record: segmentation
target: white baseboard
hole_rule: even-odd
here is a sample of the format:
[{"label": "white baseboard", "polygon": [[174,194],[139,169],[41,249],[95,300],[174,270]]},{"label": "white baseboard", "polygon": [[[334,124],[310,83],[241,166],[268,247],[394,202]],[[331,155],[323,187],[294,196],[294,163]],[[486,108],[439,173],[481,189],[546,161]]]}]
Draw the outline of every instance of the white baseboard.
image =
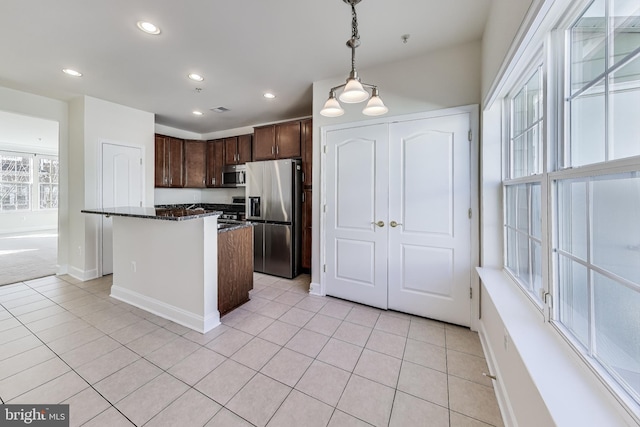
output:
[{"label": "white baseboard", "polygon": [[218,309],[203,317],[166,303],[115,285],[112,285],[110,296],[114,298],[164,318],[201,333],[205,333],[220,325],[220,317]]},{"label": "white baseboard", "polygon": [[69,269],[67,264],[59,264],[57,265],[56,266],[56,275],[64,275],[68,274]]},{"label": "white baseboard", "polygon": [[323,291],[322,290],[321,284],[319,283],[312,282],[310,285],[309,292],[312,295],[323,296],[325,295]]},{"label": "white baseboard", "polygon": [[87,270],[86,271],[72,266],[67,267],[67,274],[81,281],[86,281],[98,278],[98,273],[97,269]]}]

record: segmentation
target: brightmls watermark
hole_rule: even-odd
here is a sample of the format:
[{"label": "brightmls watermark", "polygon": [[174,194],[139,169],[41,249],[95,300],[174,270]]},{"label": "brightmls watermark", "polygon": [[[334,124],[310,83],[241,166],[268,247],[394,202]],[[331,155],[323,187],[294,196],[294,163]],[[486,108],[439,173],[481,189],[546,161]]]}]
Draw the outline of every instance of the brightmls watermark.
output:
[{"label": "brightmls watermark", "polygon": [[11,404],[4,404],[0,406],[0,427],[34,426],[39,427],[69,427],[69,404],[45,405]]}]

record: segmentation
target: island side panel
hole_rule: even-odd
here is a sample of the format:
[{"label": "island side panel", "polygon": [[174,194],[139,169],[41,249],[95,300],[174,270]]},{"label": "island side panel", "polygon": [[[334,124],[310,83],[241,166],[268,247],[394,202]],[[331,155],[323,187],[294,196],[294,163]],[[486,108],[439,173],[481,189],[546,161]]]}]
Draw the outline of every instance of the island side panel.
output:
[{"label": "island side panel", "polygon": [[219,314],[217,310],[217,238],[216,227],[217,217],[209,217],[178,221],[169,221],[113,216],[114,265],[113,284],[111,293],[113,297],[129,303],[200,332],[206,332],[219,324]]}]

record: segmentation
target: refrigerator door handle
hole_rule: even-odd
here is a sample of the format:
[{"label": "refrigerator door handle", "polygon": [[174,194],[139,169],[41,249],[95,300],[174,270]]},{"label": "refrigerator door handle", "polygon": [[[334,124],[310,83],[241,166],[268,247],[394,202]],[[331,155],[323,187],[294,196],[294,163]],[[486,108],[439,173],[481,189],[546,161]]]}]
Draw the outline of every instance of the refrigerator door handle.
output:
[{"label": "refrigerator door handle", "polygon": [[260,197],[249,197],[250,203],[250,213],[251,217],[259,217],[261,216],[260,207]]}]

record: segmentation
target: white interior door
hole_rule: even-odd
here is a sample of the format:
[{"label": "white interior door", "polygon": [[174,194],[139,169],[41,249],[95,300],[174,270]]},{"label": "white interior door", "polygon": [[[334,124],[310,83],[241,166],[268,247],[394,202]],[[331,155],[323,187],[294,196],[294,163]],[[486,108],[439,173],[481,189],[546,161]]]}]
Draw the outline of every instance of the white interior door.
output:
[{"label": "white interior door", "polygon": [[[388,205],[388,125],[382,124],[327,132],[326,205],[326,265],[325,288],[327,294],[381,308],[387,308],[387,227]],[[377,226],[379,220],[383,226]]]},{"label": "white interior door", "polygon": [[390,165],[389,220],[400,224],[389,228],[389,276],[388,307],[392,309],[466,326],[470,325],[470,307],[469,290],[471,282],[471,223],[468,212],[471,207],[470,152],[468,133],[470,126],[470,115],[466,113],[390,124],[389,134],[390,146],[389,157]]},{"label": "white interior door", "polygon": [[[142,206],[143,173],[141,148],[107,143],[102,143],[102,208],[126,206]],[[112,219],[102,216],[102,275],[113,273],[113,254]]]}]

